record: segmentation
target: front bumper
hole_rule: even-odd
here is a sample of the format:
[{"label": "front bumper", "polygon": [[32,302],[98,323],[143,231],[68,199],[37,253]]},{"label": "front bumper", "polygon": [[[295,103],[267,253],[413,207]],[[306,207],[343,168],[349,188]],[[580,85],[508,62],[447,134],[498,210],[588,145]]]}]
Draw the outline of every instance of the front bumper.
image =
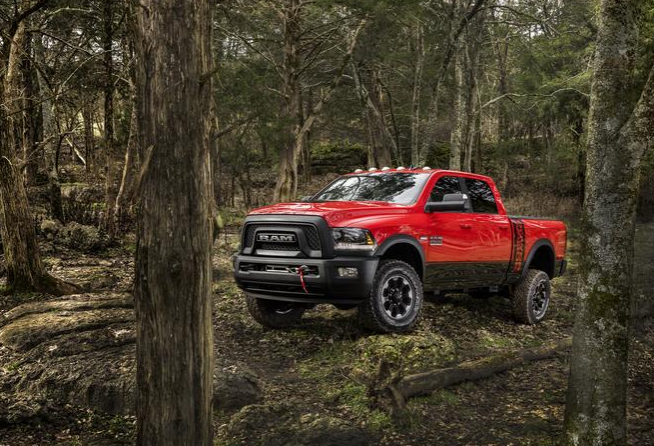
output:
[{"label": "front bumper", "polygon": [[[338,257],[331,259],[308,259],[250,256],[241,254],[234,257],[234,274],[237,285],[245,292],[258,298],[303,303],[357,304],[369,295],[379,259],[375,257]],[[340,277],[337,269],[343,267],[353,267],[358,269],[358,277]],[[300,266],[307,266],[312,273],[304,276],[307,292],[303,289],[300,277],[294,270]]]}]

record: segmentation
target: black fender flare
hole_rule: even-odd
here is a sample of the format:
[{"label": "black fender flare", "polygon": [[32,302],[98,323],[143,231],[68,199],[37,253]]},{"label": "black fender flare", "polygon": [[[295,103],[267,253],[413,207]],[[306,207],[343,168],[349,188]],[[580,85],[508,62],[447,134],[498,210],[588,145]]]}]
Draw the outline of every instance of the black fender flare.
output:
[{"label": "black fender flare", "polygon": [[420,257],[422,269],[423,270],[418,272],[421,273],[421,277],[425,278],[426,268],[427,264],[423,247],[417,239],[409,235],[401,234],[397,234],[386,238],[377,248],[374,254],[377,257],[382,257],[391,247],[401,244],[407,244],[416,249]]},{"label": "black fender flare", "polygon": [[521,279],[526,275],[528,271],[535,254],[540,248],[545,246],[549,248],[552,254],[552,263],[551,267],[552,273],[552,278],[556,277],[556,252],[553,245],[550,240],[546,239],[539,239],[533,244],[525,261],[523,264],[523,268],[520,277]]}]

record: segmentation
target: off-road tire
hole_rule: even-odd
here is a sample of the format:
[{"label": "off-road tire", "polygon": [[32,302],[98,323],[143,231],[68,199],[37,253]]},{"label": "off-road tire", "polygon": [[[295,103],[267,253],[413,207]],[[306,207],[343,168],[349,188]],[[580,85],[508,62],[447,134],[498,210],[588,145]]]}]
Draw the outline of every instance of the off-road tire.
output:
[{"label": "off-road tire", "polygon": [[306,308],[297,304],[257,298],[246,294],[246,301],[247,307],[252,317],[260,324],[268,328],[277,329],[287,328],[299,323]]},{"label": "off-road tire", "polygon": [[[399,260],[390,259],[381,261],[379,265],[373,281],[373,285],[370,293],[363,302],[359,305],[358,314],[361,324],[370,330],[381,333],[402,333],[411,331],[415,327],[420,315],[424,299],[422,283],[416,271],[407,263]],[[389,315],[384,307],[383,289],[387,282],[396,278],[401,278],[401,283],[410,288],[411,296],[411,304],[406,311],[406,316],[396,319]]]},{"label": "off-road tire", "polygon": [[[540,322],[546,317],[551,295],[551,286],[549,276],[545,272],[531,268],[520,281],[515,286],[512,293],[513,309],[516,320],[522,323],[530,325],[536,324]],[[536,313],[534,307],[534,298],[537,287],[542,284],[546,287],[547,301],[544,311],[540,314]]]}]

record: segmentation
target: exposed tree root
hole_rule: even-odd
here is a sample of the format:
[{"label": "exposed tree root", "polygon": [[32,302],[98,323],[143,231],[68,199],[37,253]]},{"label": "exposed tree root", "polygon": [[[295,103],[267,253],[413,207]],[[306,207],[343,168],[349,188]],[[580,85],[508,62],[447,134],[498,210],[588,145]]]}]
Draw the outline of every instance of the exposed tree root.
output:
[{"label": "exposed tree root", "polygon": [[401,417],[407,401],[411,397],[428,394],[436,390],[467,381],[480,380],[516,367],[528,362],[546,359],[572,347],[572,337],[564,339],[541,346],[492,355],[478,360],[467,361],[455,366],[402,377],[393,375],[390,364],[386,362],[380,362],[378,373],[369,386],[369,393],[375,406],[383,408],[390,412],[394,417]]},{"label": "exposed tree root", "polygon": [[29,293],[34,292],[59,296],[78,294],[84,292],[83,288],[75,284],[63,280],[46,273],[41,277],[36,280],[34,284],[16,284],[8,281],[7,285],[1,292],[2,295],[8,295],[22,293]]}]

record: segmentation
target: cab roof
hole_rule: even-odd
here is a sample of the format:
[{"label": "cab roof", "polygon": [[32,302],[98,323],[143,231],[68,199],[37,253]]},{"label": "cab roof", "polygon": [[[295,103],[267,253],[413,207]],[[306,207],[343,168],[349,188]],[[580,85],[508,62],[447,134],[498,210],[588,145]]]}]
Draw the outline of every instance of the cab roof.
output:
[{"label": "cab roof", "polygon": [[492,181],[492,179],[487,176],[469,172],[425,167],[405,167],[407,168],[400,167],[398,168],[380,168],[375,170],[365,169],[357,169],[356,171],[343,174],[347,176],[381,174],[398,173],[429,174],[442,173],[465,177],[482,179],[488,181]]}]

